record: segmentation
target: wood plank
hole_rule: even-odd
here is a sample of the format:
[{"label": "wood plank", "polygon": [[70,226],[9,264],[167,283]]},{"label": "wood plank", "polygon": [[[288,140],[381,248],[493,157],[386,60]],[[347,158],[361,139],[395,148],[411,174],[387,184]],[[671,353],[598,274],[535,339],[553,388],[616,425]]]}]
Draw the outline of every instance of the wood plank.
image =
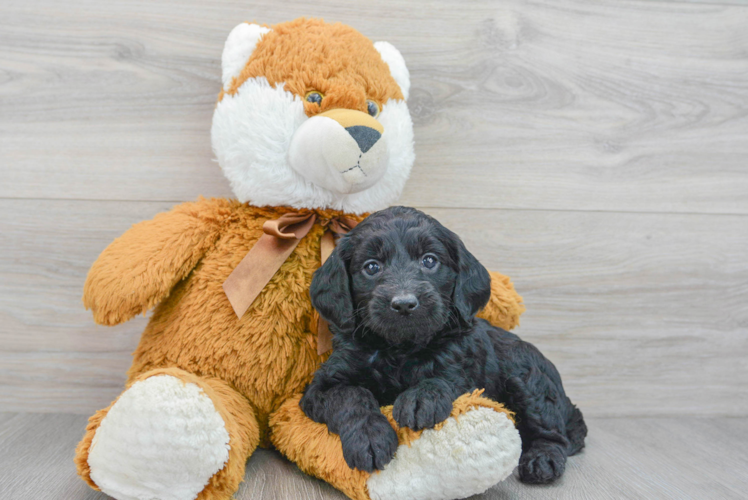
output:
[{"label": "wood plank", "polygon": [[4,452],[0,456],[0,489],[6,499],[28,499],[37,498],[60,499],[66,498],[105,499],[109,497],[88,489],[76,475],[73,460],[75,446],[85,430],[86,418],[79,415],[69,415],[51,414],[47,415],[6,413],[0,421],[0,443]]},{"label": "wood plank", "polygon": [[[428,210],[459,233],[486,266],[511,276],[529,307],[518,333],[535,344],[560,368],[568,392],[588,416],[642,415],[748,415],[748,263],[744,257],[748,242],[748,216],[632,214],[505,210]],[[87,269],[102,249],[130,225],[168,208],[170,203],[70,201],[0,200],[0,235],[0,342],[0,405],[7,410],[89,413],[110,403],[119,393],[145,318],[112,328],[96,327],[79,300]]]},{"label": "wood plank", "polygon": [[0,408],[11,409],[78,412],[88,414],[114,399],[122,389],[133,352],[147,320],[141,316],[115,328],[94,325],[90,312],[84,310],[81,299],[83,283],[89,267],[104,248],[133,224],[170,208],[170,203],[44,201],[22,200],[0,200],[0,235],[0,335]]},{"label": "wood plank", "polygon": [[[566,473],[558,482],[549,486],[531,486],[520,483],[515,475],[481,495],[470,497],[477,500],[584,499],[612,498],[625,499],[742,499],[748,486],[748,457],[744,451],[748,443],[748,419],[702,418],[685,418],[589,419],[590,433],[585,451],[569,460]],[[90,500],[110,498],[90,489],[74,474],[73,451],[85,427],[86,418],[80,415],[0,414],[0,444],[5,452],[0,455],[0,489],[7,498],[20,499],[34,498],[55,499],[79,498]],[[236,496],[236,500],[321,499],[342,499],[346,497],[325,483],[305,475],[273,450],[257,450],[248,463],[245,478]]]},{"label": "wood plank", "polygon": [[634,214],[441,209],[428,211],[463,237],[467,245],[486,266],[511,276],[528,309],[516,333],[539,347],[560,369],[568,395],[587,413],[599,416],[704,414],[745,415],[748,410],[748,263],[744,257],[748,242],[748,218],[741,216]]},{"label": "wood plank", "polygon": [[728,213],[748,213],[748,140],[748,7],[688,3],[608,0],[599,2],[507,1],[479,0],[470,7],[422,0],[327,4],[302,0],[250,4],[190,2],[74,1],[64,3],[5,1],[0,11],[0,159],[0,197],[189,201],[199,194],[223,196],[230,192],[212,158],[209,141],[210,119],[219,84],[219,56],[226,34],[238,21],[250,18],[274,24],[305,12],[356,26],[372,39],[386,39],[398,45],[410,65],[413,83],[411,105],[416,126],[417,163],[402,202],[420,206]]},{"label": "wood plank", "polygon": [[748,6],[748,0],[659,0],[662,1],[671,1],[683,3],[713,4],[716,5],[729,5]]}]

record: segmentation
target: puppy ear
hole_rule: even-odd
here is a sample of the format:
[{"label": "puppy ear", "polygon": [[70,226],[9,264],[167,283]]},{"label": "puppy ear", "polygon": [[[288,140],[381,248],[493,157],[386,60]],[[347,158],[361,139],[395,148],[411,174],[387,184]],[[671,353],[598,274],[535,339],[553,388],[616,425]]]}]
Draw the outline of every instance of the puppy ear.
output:
[{"label": "puppy ear", "polygon": [[491,292],[491,279],[487,270],[467,249],[462,241],[454,234],[457,245],[457,254],[458,274],[453,294],[453,304],[459,313],[462,320],[469,323],[475,316],[489,301]]},{"label": "puppy ear", "polygon": [[352,333],[355,328],[355,322],[352,299],[347,268],[344,256],[349,245],[346,237],[342,237],[335,249],[323,265],[314,273],[310,289],[310,295],[312,304],[322,317],[332,325],[336,333]]}]

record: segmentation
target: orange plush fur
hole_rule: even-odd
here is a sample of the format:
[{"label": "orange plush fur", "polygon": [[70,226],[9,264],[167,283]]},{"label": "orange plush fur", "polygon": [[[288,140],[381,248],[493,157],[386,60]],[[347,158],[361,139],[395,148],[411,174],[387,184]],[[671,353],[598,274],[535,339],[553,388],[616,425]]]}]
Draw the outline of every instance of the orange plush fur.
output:
[{"label": "orange plush fur", "polygon": [[[402,92],[390,74],[388,67],[370,41],[353,28],[338,23],[328,24],[319,19],[301,19],[275,26],[265,37],[253,53],[250,61],[238,77],[234,79],[227,93],[235,94],[243,83],[250,78],[264,76],[272,86],[285,82],[285,89],[303,98],[307,92],[314,90],[325,95],[321,105],[308,102],[304,103],[306,114],[310,116],[336,108],[352,109],[367,112],[367,99],[373,99],[381,106],[390,99],[403,99]],[[218,100],[223,98],[222,91]]]},{"label": "orange plush fur", "polygon": [[[90,270],[84,289],[84,303],[99,324],[116,325],[156,307],[136,350],[126,387],[152,376],[169,375],[199,386],[212,400],[230,435],[230,459],[197,497],[202,500],[230,498],[243,478],[246,460],[257,446],[275,445],[305,471],[324,479],[354,498],[367,499],[365,473],[345,467],[339,438],[305,417],[298,405],[298,396],[327,355],[319,356],[316,349],[318,315],[311,306],[308,290],[314,272],[320,265],[320,239],[330,218],[341,215],[358,220],[364,217],[327,210],[313,210],[319,218],[242,318],[237,318],[221,285],[263,233],[262,224],[294,210],[286,207],[257,207],[231,200],[204,199],[184,204],[133,227],[106,248]],[[285,82],[287,89],[300,96],[313,89],[325,93],[324,105],[304,103],[308,115],[338,107],[366,111],[366,100],[402,99],[402,94],[372,43],[352,28],[309,20],[301,20],[276,26],[262,39],[244,70],[227,91],[233,94],[247,78],[264,75],[271,84]],[[506,330],[516,326],[524,307],[508,278],[492,272],[492,297],[482,316]],[[87,458],[94,434],[113,404],[92,416],[85,435],[75,452],[78,473],[93,487]],[[466,395],[455,406],[456,415],[477,404],[504,411],[500,406],[474,395]],[[401,442],[410,443],[420,434],[401,433]]]},{"label": "orange plush fur", "polygon": [[[227,482],[238,484],[244,474],[244,462],[259,442],[268,445],[269,417],[286,401],[303,390],[326,355],[318,356],[316,349],[318,315],[311,305],[308,290],[313,273],[320,265],[320,240],[327,220],[342,213],[329,210],[314,210],[319,219],[241,319],[237,319],[221,285],[262,234],[262,223],[294,210],[283,207],[259,208],[224,199],[202,199],[197,202],[183,204],[148,221],[138,223],[107,247],[91,269],[84,290],[84,305],[93,311],[96,322],[108,325],[118,324],[158,304],[134,354],[134,362],[128,373],[128,386],[138,380],[163,372],[164,367],[179,369],[174,375],[186,382],[202,379],[201,388],[209,387],[211,379],[221,384],[223,393],[209,394],[214,401],[222,401],[234,412],[227,422],[250,435],[257,433],[258,439],[244,439],[243,456],[230,456]],[[523,306],[507,277],[492,272],[492,299],[481,315],[500,327],[510,329],[517,325]],[[94,433],[108,408],[93,416],[86,435],[78,449],[76,461],[80,474],[94,486],[88,475],[87,454]],[[317,425],[309,421],[284,439],[299,446],[316,433]],[[306,420],[296,402],[284,413],[297,412],[295,425]],[[294,456],[300,453],[289,446],[284,452]],[[343,214],[360,221],[362,216]],[[240,408],[245,400],[248,408]]]},{"label": "orange plush fur", "polygon": [[[273,435],[273,444],[291,459],[304,471],[333,484],[351,498],[355,500],[369,500],[366,484],[369,474],[348,467],[340,450],[341,446],[338,436],[330,433],[325,425],[308,421],[305,415],[299,411],[300,394],[289,399],[271,418],[271,423],[276,430]],[[457,417],[477,407],[486,407],[506,414],[514,423],[514,415],[501,404],[481,396],[483,390],[477,390],[472,393],[460,396],[454,403],[450,417]],[[408,428],[400,428],[392,416],[392,405],[381,408],[393,428],[397,432],[400,444],[408,445],[418,439],[424,431],[414,431]],[[317,450],[318,454],[312,455],[305,453],[306,448]],[[292,431],[303,427],[305,431],[301,436]],[[443,422],[434,427],[435,432],[443,427]]]}]

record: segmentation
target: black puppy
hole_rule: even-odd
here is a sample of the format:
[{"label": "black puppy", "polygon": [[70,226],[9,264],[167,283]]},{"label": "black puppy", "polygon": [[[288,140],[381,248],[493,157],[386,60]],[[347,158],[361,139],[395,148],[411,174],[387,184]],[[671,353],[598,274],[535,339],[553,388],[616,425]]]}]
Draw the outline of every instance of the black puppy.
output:
[{"label": "black puppy", "polygon": [[397,436],[378,408],[394,403],[393,416],[399,425],[417,430],[431,427],[449,417],[454,399],[477,388],[485,388],[485,396],[504,404],[515,413],[523,448],[519,468],[520,480],[531,483],[547,483],[561,476],[567,458],[582,448],[587,431],[582,415],[566,396],[557,370],[535,347],[475,316],[490,298],[490,276],[484,267],[468,252],[459,238],[436,220],[413,208],[395,207],[372,214],[341,240],[332,255],[314,275],[310,291],[313,305],[330,324],[334,337],[334,352],[315,374],[300,403],[303,410],[314,421],[326,423],[330,431],[341,436],[344,458],[350,467],[366,471],[383,468],[393,457],[398,445]]}]

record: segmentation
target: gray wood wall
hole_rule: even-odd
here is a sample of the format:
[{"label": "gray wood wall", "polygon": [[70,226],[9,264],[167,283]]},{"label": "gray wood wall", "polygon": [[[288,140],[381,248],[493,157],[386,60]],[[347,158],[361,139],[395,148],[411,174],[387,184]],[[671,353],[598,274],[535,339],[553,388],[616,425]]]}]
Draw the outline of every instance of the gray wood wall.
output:
[{"label": "gray wood wall", "polygon": [[748,415],[748,3],[709,1],[413,1],[383,0],[360,2],[264,1],[183,2],[4,0],[0,6],[0,409],[7,411],[90,413],[117,397],[146,317],[114,328],[97,327],[79,301],[87,269],[104,246],[134,223],[195,197],[232,195],[211,154],[209,133],[212,111],[220,84],[220,53],[227,33],[242,20],[276,23],[306,14],[353,25],[373,40],[389,40],[402,51],[413,75],[410,107],[415,121],[417,162],[401,202],[427,210],[460,233],[486,266],[510,274],[529,307],[518,333],[539,346],[560,368],[569,394],[589,416]]}]

